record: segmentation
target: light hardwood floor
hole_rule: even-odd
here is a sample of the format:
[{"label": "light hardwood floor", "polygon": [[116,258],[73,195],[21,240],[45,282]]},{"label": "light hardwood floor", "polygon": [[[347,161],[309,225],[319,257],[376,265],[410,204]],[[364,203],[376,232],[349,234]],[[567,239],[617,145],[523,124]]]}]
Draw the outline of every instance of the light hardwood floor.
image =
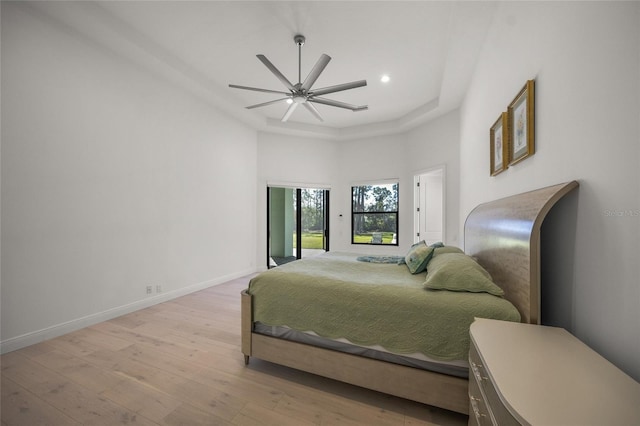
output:
[{"label": "light hardwood floor", "polygon": [[467,423],[467,416],[393,397],[254,359],[245,367],[240,349],[240,291],[247,287],[249,276],[223,284],[83,329],[48,341],[1,356],[1,425],[114,425],[118,424],[161,425],[407,425],[462,425]]}]

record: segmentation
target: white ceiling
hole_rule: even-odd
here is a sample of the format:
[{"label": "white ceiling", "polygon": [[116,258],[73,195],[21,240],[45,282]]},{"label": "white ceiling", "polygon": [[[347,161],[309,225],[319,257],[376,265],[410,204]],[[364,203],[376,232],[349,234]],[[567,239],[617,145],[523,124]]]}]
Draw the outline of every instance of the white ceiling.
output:
[{"label": "white ceiling", "polygon": [[[256,1],[105,1],[101,2],[41,2],[38,8],[94,40],[169,79],[239,119],[260,130],[344,139],[403,131],[459,107],[466,91],[496,6],[495,2],[417,1],[317,1]],[[302,81],[323,52],[333,58],[313,87],[318,88],[364,79],[368,86],[325,96],[332,99],[357,105],[368,105],[368,111],[357,112],[316,104],[325,122],[320,122],[304,108],[298,108],[286,124],[279,121],[287,108],[285,102],[250,110],[243,107],[275,99],[280,95],[228,88],[228,83],[284,91],[282,84],[255,56],[262,53],[293,83],[298,82],[298,49],[292,40],[295,34],[305,35],[306,42],[302,49]],[[382,74],[389,74],[391,81],[385,84],[380,81]]]}]

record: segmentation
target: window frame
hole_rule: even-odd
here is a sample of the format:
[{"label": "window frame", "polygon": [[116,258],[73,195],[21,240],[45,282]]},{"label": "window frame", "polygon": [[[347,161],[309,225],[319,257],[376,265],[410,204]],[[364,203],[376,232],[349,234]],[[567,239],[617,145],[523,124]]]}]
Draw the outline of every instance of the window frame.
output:
[{"label": "window frame", "polygon": [[[360,183],[355,183],[351,185],[351,192],[350,196],[351,200],[351,244],[356,245],[394,246],[399,246],[399,192],[399,179],[389,179],[391,180],[366,182]],[[388,243],[361,242],[355,242],[355,230],[356,216],[371,216],[373,215],[395,215],[395,242]],[[355,188],[368,186],[375,187],[385,187],[391,185],[396,185],[396,209],[394,210],[355,211],[354,206],[354,192]]]}]

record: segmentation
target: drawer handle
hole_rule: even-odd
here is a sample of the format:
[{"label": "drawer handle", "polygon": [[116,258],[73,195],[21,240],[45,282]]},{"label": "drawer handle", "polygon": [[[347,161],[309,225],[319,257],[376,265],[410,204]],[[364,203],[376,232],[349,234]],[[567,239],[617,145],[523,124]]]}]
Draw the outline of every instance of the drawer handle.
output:
[{"label": "drawer handle", "polygon": [[473,397],[471,397],[471,403],[472,409],[476,417],[476,418],[485,417],[487,416],[483,413],[481,413],[476,401],[478,401],[480,400]]},{"label": "drawer handle", "polygon": [[482,365],[471,362],[471,368],[475,377],[477,378],[477,380],[481,382],[485,380],[488,380],[488,377],[484,376],[482,376],[479,370],[479,368],[482,368]]},{"label": "drawer handle", "polygon": [[483,381],[488,380],[488,377],[484,376],[481,375],[480,372],[476,371],[474,371],[474,374],[478,381],[482,382]]},{"label": "drawer handle", "polygon": [[476,364],[475,362],[471,362],[472,366],[475,368],[482,368],[484,367],[480,364]]},{"label": "drawer handle", "polygon": [[489,378],[480,374],[480,370],[479,372],[474,363],[471,363],[471,369],[473,372],[473,374],[479,382],[482,382],[486,380],[489,380]]}]

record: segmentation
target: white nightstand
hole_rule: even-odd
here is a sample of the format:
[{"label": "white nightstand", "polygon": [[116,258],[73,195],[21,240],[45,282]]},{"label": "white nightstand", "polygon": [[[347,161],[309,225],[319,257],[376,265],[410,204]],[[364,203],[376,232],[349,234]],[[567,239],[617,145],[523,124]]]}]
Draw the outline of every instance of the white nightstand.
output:
[{"label": "white nightstand", "polygon": [[471,326],[470,371],[469,377],[470,425],[613,425],[640,425],[640,384],[631,378],[565,330],[559,328],[484,319],[477,319]]}]

